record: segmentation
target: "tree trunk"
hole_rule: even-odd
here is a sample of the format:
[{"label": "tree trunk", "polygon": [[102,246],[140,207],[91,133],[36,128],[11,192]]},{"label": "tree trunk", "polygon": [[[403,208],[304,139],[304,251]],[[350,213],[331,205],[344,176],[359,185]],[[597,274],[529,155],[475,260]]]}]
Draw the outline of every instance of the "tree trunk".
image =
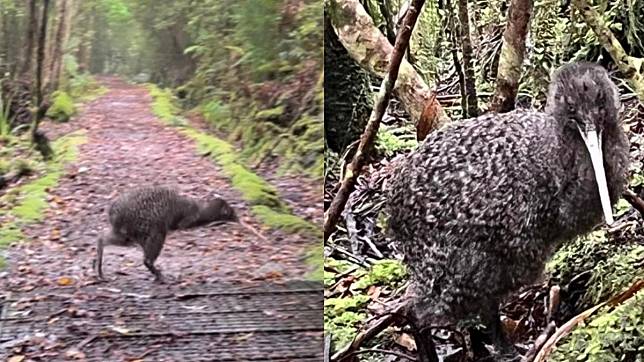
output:
[{"label": "tree trunk", "polygon": [[65,37],[67,25],[68,1],[66,0],[61,0],[60,5],[59,19],[57,26],[56,35],[53,41],[53,45],[52,54],[49,73],[50,73],[50,89],[54,90],[58,88],[61,64],[62,62],[63,51],[65,43]]},{"label": "tree trunk", "polygon": [[640,101],[644,103],[644,78],[641,67],[644,62],[644,59],[632,57],[627,54],[615,36],[603,21],[600,15],[584,0],[573,0],[574,5],[579,9],[589,27],[594,31],[603,47],[607,50],[623,75],[628,78],[629,82],[637,94]]},{"label": "tree trunk", "polygon": [[29,20],[27,26],[27,30],[25,46],[24,51],[24,59],[20,73],[21,76],[27,77],[31,78],[32,63],[34,44],[34,40],[38,27],[36,0],[29,0]]},{"label": "tree trunk", "polygon": [[467,118],[472,118],[478,116],[478,104],[475,80],[475,75],[473,61],[473,50],[470,36],[469,15],[467,5],[467,0],[458,0],[458,16],[460,24],[460,34],[463,58],[462,66],[465,78],[465,85],[467,109]]},{"label": "tree trunk", "polygon": [[447,28],[446,28],[448,39],[451,44],[451,53],[455,71],[459,80],[459,89],[461,96],[461,101],[462,117],[467,118],[468,111],[467,110],[467,98],[465,86],[465,77],[458,55],[458,51],[457,47],[459,35],[458,34],[458,30],[455,25],[454,20],[454,14],[453,7],[450,0],[446,0],[447,14]]},{"label": "tree trunk", "polygon": [[50,0],[43,0],[42,18],[40,26],[40,32],[38,36],[37,58],[36,67],[36,87],[35,91],[36,95],[36,105],[38,108],[34,115],[34,119],[31,130],[32,142],[35,143],[39,140],[38,129],[39,124],[45,113],[42,108],[44,106],[43,97],[42,81],[45,53],[47,26],[48,13]]},{"label": "tree trunk", "polygon": [[533,0],[511,0],[506,27],[503,36],[503,41],[497,74],[497,81],[496,88],[489,111],[501,113],[508,112],[514,109],[520,81],[522,67],[526,50],[526,37],[528,32],[531,16],[533,9]]},{"label": "tree trunk", "polygon": [[[330,0],[329,12],[331,21],[338,37],[352,58],[356,60],[363,68],[380,77],[385,77],[389,57],[393,49],[386,37],[377,29],[372,20],[357,0]],[[418,127],[424,124],[426,129],[434,129],[448,122],[449,119],[435,97],[435,92],[429,88],[420,76],[409,63],[403,58],[394,91],[402,103],[405,110]]]},{"label": "tree trunk", "polygon": [[[404,54],[409,42],[413,28],[425,0],[414,0],[410,7],[403,24],[397,36],[393,51],[391,51],[386,73],[367,125],[361,137],[357,151],[347,169],[338,191],[324,216],[324,241],[326,241],[334,230],[351,192],[366,160],[370,148],[377,134],[380,122],[387,108],[401,68]],[[388,41],[382,37],[383,41]]]}]

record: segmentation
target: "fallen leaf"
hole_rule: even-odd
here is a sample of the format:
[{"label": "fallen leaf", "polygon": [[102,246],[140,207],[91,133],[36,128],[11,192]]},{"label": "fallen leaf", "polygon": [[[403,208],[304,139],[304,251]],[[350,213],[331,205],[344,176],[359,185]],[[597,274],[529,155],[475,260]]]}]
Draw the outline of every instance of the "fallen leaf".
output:
[{"label": "fallen leaf", "polygon": [[410,335],[406,333],[402,333],[395,338],[395,342],[399,345],[405,348],[410,351],[415,351],[416,349],[416,344],[414,338],[410,336]]},{"label": "fallen leaf", "polygon": [[54,228],[51,233],[50,238],[52,240],[59,240],[61,235],[60,230],[56,228]]},{"label": "fallen leaf", "polygon": [[255,333],[251,332],[245,335],[236,337],[235,339],[238,341],[243,341],[248,339],[253,336],[253,334]]},{"label": "fallen leaf", "polygon": [[25,356],[23,355],[16,355],[11,357],[6,361],[9,362],[20,362],[24,360],[25,358]]},{"label": "fallen leaf", "polygon": [[86,355],[81,351],[76,348],[73,347],[68,350],[65,352],[66,357],[76,359],[85,359],[86,357]]},{"label": "fallen leaf", "polygon": [[73,284],[73,279],[69,277],[60,277],[57,282],[59,286],[65,286]]},{"label": "fallen leaf", "polygon": [[109,326],[109,328],[118,333],[123,334],[128,334],[130,331],[128,329],[120,327],[114,326]]}]

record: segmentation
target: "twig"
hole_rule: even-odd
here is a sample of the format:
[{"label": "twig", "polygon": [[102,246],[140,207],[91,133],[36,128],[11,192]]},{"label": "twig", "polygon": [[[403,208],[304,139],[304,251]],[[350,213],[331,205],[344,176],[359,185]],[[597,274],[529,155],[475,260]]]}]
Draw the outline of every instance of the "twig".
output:
[{"label": "twig", "polygon": [[639,196],[629,189],[627,189],[623,194],[624,199],[630,203],[635,209],[639,211],[642,216],[644,217],[644,200],[638,197]]},{"label": "twig", "polygon": [[325,242],[334,230],[350,194],[354,187],[358,176],[366,160],[370,148],[376,136],[380,123],[387,108],[398,74],[399,69],[413,29],[425,0],[413,0],[403,21],[403,25],[397,35],[395,45],[390,57],[387,69],[387,75],[384,79],[369,120],[367,125],[360,139],[360,143],[351,163],[347,169],[346,175],[342,180],[340,189],[332,201],[324,219],[324,240]]},{"label": "twig", "polygon": [[548,321],[552,321],[560,303],[560,287],[557,285],[555,285],[550,288],[549,297],[548,311],[547,312],[548,314],[547,319]]},{"label": "twig", "polygon": [[412,361],[417,361],[414,357],[401,352],[399,352],[388,350],[376,348],[371,348],[369,349],[364,349],[356,351],[353,351],[348,355],[346,357],[354,356],[356,355],[368,353],[377,353],[393,355],[399,357]]},{"label": "twig", "polygon": [[361,346],[365,342],[371,339],[395,323],[400,320],[401,311],[405,310],[409,303],[405,301],[395,308],[394,311],[383,316],[378,320],[372,326],[366,330],[362,331],[355,336],[352,342],[345,346],[331,357],[331,361],[341,361],[353,355]]},{"label": "twig", "polygon": [[590,316],[599,309],[606,305],[615,306],[622,303],[630,298],[640,290],[644,288],[644,279],[641,279],[632,284],[627,290],[613,297],[607,301],[590,308],[576,316],[566,323],[560,328],[546,341],[533,361],[534,362],[544,362],[555,347],[556,343],[571,332],[575,327],[578,324]]},{"label": "twig", "polygon": [[544,330],[538,337],[535,341],[533,346],[528,351],[522,359],[522,362],[528,362],[533,360],[537,352],[541,349],[548,339],[556,330],[556,326],[555,322],[551,321]]},{"label": "twig", "polygon": [[330,362],[330,358],[331,342],[331,333],[330,333],[325,337],[324,346],[324,362]]}]

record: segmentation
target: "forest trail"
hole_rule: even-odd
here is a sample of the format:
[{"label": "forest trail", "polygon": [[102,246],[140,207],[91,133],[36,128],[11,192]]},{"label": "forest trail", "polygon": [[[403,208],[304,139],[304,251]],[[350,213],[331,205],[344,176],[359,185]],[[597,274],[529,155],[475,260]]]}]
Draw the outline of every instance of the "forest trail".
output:
[{"label": "forest trail", "polygon": [[80,358],[115,361],[136,360],[164,361],[187,360],[320,360],[322,351],[322,287],[320,283],[303,281],[307,268],[302,254],[311,243],[304,238],[273,231],[263,232],[270,241],[266,243],[238,225],[224,225],[171,233],[156,264],[168,279],[167,285],[155,284],[142,263],[142,252],[137,248],[107,247],[104,257],[104,273],[109,282],[97,284],[92,266],[97,234],[108,225],[106,208],[117,195],[135,186],[154,184],[175,185],[184,194],[196,197],[221,196],[230,202],[244,221],[257,229],[262,228],[249,212],[249,207],[212,161],[198,155],[193,142],[159,120],[151,112],[151,98],[146,88],[129,84],[115,78],[102,78],[109,92],[84,106],[81,112],[68,123],[43,125],[51,139],[84,128],[88,141],[80,146],[79,157],[66,168],[57,187],[49,192],[49,207],[42,221],[23,230],[29,241],[14,246],[7,251],[8,266],[1,275],[2,290],[10,292],[0,318],[0,354],[18,350],[26,356],[41,356],[50,361]]}]

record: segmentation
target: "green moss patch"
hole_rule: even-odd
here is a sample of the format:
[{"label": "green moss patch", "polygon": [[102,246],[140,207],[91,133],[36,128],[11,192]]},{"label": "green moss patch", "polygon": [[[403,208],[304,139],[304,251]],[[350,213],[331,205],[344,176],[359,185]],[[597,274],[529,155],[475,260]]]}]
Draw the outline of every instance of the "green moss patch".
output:
[{"label": "green moss patch", "polygon": [[606,307],[598,311],[593,319],[579,326],[569,335],[561,341],[548,360],[557,362],[572,361],[640,361],[636,358],[644,356],[644,290],[641,290],[627,301],[611,310]]},{"label": "green moss patch", "polygon": [[[333,293],[332,286],[339,282],[337,275],[343,275],[344,283],[342,294],[347,296],[325,299],[325,310],[324,315],[325,331],[332,333],[335,346],[340,347],[350,342],[358,331],[362,323],[367,317],[366,312],[368,304],[372,302],[372,297],[369,292],[372,287],[380,289],[382,294],[386,294],[400,287],[407,277],[406,270],[400,261],[391,259],[381,260],[374,264],[368,269],[356,266],[346,261],[327,258],[324,263],[327,267],[324,271],[324,284],[327,291]],[[356,269],[351,272],[351,268]],[[348,290],[343,289],[348,286]]]},{"label": "green moss patch", "polygon": [[84,132],[74,132],[58,139],[51,144],[55,154],[54,159],[46,164],[44,175],[28,183],[11,190],[3,196],[5,203],[11,205],[9,209],[2,212],[3,216],[10,221],[0,226],[0,248],[24,239],[21,228],[35,221],[42,219],[43,213],[47,207],[47,196],[50,189],[56,186],[63,172],[64,165],[78,157],[78,146],[86,141]]},{"label": "green moss patch", "polygon": [[48,110],[46,115],[54,120],[61,122],[65,122],[69,120],[76,112],[76,108],[73,100],[69,94],[63,91],[58,90],[54,92],[52,96],[53,101],[51,106]]},{"label": "green moss patch", "polygon": [[321,241],[318,245],[314,245],[310,248],[306,254],[306,263],[311,267],[311,271],[307,276],[308,280],[322,281],[324,277],[324,246]]}]

